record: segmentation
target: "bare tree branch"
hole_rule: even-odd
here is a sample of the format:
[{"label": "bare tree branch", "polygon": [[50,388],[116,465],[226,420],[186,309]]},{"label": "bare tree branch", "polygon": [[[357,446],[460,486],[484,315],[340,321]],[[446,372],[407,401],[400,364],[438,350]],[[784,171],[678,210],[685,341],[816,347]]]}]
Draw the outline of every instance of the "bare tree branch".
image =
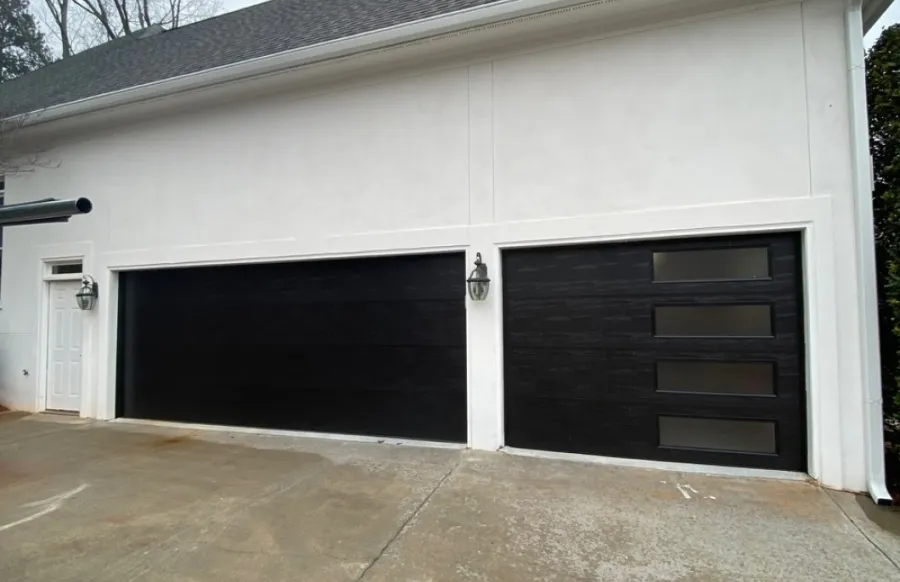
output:
[{"label": "bare tree branch", "polygon": [[43,0],[43,4],[38,3],[40,18],[51,31],[51,36],[59,41],[63,58],[100,43],[128,35],[157,24],[166,29],[171,29],[215,15],[223,10],[223,0]]},{"label": "bare tree branch", "polygon": [[[54,53],[64,58],[101,43],[107,41],[109,37],[93,16],[89,15],[70,0],[64,0],[68,5],[68,11],[65,19],[61,20],[58,7],[62,0],[44,0],[43,3],[37,2],[32,3],[35,14],[46,30],[50,46]],[[64,42],[63,33],[66,37]]]},{"label": "bare tree branch", "polygon": [[33,171],[39,168],[57,167],[58,163],[53,162],[46,157],[46,153],[50,148],[50,144],[31,139],[26,139],[25,126],[34,119],[34,115],[22,115],[9,118],[0,111],[0,176]]},{"label": "bare tree branch", "polygon": [[83,10],[86,14],[91,16],[102,28],[106,35],[106,40],[112,40],[122,35],[121,31],[116,25],[118,24],[115,18],[111,16],[110,12],[104,0],[73,0],[75,5]]},{"label": "bare tree branch", "polygon": [[132,24],[131,17],[128,10],[128,0],[112,0],[117,12],[122,29],[124,34],[131,34],[132,30],[131,25]]},{"label": "bare tree branch", "polygon": [[141,9],[139,12],[142,29],[148,27],[152,24],[150,13],[150,7],[149,0],[144,0],[140,5]]},{"label": "bare tree branch", "polygon": [[69,57],[72,53],[72,47],[69,35],[69,10],[70,0],[45,0],[46,6],[56,26],[50,28],[55,31],[59,31],[58,37],[61,43],[61,49],[63,58]]}]

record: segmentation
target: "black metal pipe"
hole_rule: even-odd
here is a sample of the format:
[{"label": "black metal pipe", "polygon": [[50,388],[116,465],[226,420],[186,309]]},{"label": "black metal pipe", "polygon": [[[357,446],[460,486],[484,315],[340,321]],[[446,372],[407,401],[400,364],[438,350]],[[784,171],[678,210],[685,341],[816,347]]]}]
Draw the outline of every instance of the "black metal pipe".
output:
[{"label": "black metal pipe", "polygon": [[67,221],[73,215],[90,213],[92,209],[92,204],[88,198],[78,198],[65,200],[49,199],[9,205],[0,207],[0,226],[10,226],[32,224],[37,224],[45,222]]}]

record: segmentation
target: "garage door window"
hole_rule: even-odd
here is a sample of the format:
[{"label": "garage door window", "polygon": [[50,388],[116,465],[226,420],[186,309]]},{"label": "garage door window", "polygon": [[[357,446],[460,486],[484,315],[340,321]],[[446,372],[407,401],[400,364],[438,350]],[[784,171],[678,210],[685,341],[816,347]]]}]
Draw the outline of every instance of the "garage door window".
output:
[{"label": "garage door window", "polygon": [[697,393],[739,395],[773,396],[775,392],[774,387],[775,365],[770,362],[713,362],[691,361],[659,361],[657,365],[657,391],[666,392]]},{"label": "garage door window", "polygon": [[769,305],[707,305],[705,306],[655,306],[655,335],[659,337],[772,337],[771,309]]},{"label": "garage door window", "polygon": [[759,421],[659,416],[659,442],[661,446],[670,447],[714,450],[734,452],[759,453],[777,453],[776,445],[775,422]]},{"label": "garage door window", "polygon": [[770,278],[768,247],[753,247],[747,248],[712,249],[670,252],[653,252],[653,281],[658,282],[715,281],[738,281]]}]

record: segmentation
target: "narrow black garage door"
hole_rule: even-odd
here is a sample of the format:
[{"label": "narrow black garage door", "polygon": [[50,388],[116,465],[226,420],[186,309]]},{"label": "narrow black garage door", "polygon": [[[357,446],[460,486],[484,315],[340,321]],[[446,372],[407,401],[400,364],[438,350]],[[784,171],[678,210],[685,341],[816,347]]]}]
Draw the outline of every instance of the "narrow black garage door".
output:
[{"label": "narrow black garage door", "polygon": [[465,264],[463,254],[431,255],[127,272],[120,274],[118,415],[135,418],[453,441],[466,440]]},{"label": "narrow black garage door", "polygon": [[517,250],[504,253],[504,323],[506,444],[515,447],[671,461],[805,471],[805,425],[799,237],[794,234]]}]

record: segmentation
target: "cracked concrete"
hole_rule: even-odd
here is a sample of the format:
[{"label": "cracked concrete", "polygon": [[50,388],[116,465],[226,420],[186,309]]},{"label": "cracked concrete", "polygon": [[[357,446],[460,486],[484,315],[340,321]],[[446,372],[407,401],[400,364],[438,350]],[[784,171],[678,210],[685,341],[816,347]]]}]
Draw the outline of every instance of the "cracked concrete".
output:
[{"label": "cracked concrete", "polygon": [[851,494],[825,491],[809,483],[725,478],[623,468],[486,453],[316,439],[181,430],[6,413],[0,417],[0,580],[193,581],[284,580],[389,582],[461,580],[521,581],[526,580],[900,580],[900,521],[897,514]]}]

